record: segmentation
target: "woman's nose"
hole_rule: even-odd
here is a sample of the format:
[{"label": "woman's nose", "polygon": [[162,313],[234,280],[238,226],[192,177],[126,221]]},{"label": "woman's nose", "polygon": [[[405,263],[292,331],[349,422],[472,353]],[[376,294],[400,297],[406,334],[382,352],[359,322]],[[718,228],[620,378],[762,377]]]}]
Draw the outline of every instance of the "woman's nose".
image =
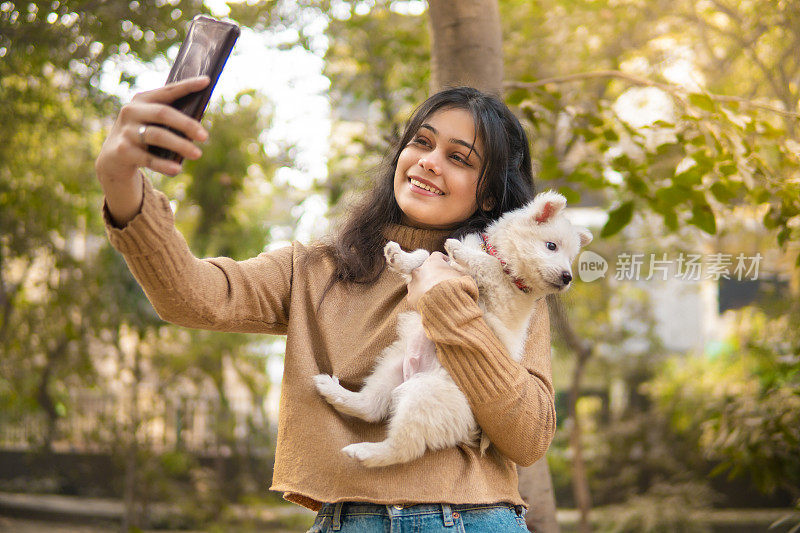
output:
[{"label": "woman's nose", "polygon": [[427,157],[421,158],[418,163],[424,170],[429,171],[438,176],[441,172],[440,167],[435,155],[428,155]]}]

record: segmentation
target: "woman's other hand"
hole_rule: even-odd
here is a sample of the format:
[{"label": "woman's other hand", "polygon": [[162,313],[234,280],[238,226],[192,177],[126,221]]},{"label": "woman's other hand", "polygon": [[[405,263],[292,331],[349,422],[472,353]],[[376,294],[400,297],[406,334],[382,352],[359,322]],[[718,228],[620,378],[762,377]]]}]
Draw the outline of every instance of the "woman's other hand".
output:
[{"label": "woman's other hand", "polygon": [[425,261],[421,266],[411,271],[412,278],[407,287],[408,293],[407,298],[410,305],[415,310],[418,302],[422,295],[438,283],[447,279],[460,277],[465,275],[449,265],[447,256],[440,252],[433,252]]},{"label": "woman's other hand", "polygon": [[[168,105],[181,97],[200,90],[208,85],[210,78],[203,76],[173,83],[157,89],[136,94],[130,103],[123,106],[104,143],[95,163],[96,175],[103,188],[109,210],[115,222],[123,226],[139,212],[142,198],[141,179],[137,171],[142,166],[171,176],[180,173],[181,165],[176,162],[154,156],[147,151],[147,145],[159,146],[173,151],[188,159],[198,159],[203,152],[191,141],[206,141],[208,134],[198,121]],[[160,125],[168,126],[185,134],[188,138],[183,138]]]}]

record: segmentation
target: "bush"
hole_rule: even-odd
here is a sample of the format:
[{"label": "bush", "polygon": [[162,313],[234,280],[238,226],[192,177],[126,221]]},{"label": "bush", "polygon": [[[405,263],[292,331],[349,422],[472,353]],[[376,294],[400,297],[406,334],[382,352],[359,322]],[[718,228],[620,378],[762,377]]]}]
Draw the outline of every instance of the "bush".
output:
[{"label": "bush", "polygon": [[761,310],[746,308],[730,315],[731,322],[737,325],[731,336],[713,350],[699,357],[670,359],[661,371],[648,385],[648,392],[659,408],[668,418],[674,430],[680,434],[695,438],[706,459],[719,463],[715,473],[728,472],[729,476],[749,475],[759,490],[770,494],[779,489],[785,489],[795,498],[800,497],[800,365],[800,332],[797,328],[799,318],[797,310],[773,319]]}]

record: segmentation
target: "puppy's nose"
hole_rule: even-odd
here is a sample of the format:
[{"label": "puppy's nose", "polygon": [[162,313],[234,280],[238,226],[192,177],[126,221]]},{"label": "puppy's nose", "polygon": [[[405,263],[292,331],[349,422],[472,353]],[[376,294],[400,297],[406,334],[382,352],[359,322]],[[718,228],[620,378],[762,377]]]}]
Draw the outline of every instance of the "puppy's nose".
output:
[{"label": "puppy's nose", "polygon": [[562,274],[562,281],[565,286],[569,284],[570,283],[572,279],[572,275],[567,271],[563,271]]}]

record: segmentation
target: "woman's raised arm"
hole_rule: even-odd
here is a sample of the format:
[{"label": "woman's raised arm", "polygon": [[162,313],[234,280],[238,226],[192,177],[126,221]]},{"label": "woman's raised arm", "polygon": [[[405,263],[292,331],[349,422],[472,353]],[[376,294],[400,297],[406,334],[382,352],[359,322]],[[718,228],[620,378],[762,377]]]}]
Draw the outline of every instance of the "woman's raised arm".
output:
[{"label": "woman's raised arm", "polygon": [[[130,269],[155,309],[164,320],[189,327],[230,331],[284,333],[287,324],[293,271],[294,247],[288,247],[239,262],[223,257],[200,260],[192,254],[184,238],[176,229],[168,198],[154,188],[140,170],[142,166],[171,176],[180,172],[181,164],[154,156],[147,151],[147,145],[159,146],[176,152],[185,158],[196,159],[202,154],[193,141],[203,141],[209,136],[199,122],[171,107],[168,103],[207,86],[207,76],[178,82],[150,91],[137,94],[120,112],[96,161],[96,172],[105,194],[104,217],[107,233],[112,244],[124,257]],[[187,139],[169,131],[167,127],[186,134]]]}]

